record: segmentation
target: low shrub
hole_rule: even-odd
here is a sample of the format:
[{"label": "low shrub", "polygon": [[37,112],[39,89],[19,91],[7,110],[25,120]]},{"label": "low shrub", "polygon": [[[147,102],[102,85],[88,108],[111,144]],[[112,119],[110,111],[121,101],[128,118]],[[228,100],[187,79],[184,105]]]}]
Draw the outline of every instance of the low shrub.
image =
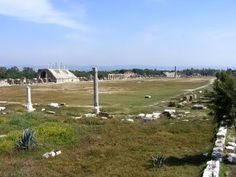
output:
[{"label": "low shrub", "polygon": [[161,168],[164,164],[164,162],[166,158],[162,155],[156,155],[158,156],[153,156],[151,159],[152,163],[152,167],[154,167]]},{"label": "low shrub", "polygon": [[23,130],[23,134],[22,135],[18,140],[17,145],[16,143],[16,148],[19,150],[28,150],[34,148],[37,144],[35,138],[34,134],[35,135],[34,131],[28,129],[24,129],[26,130]]}]

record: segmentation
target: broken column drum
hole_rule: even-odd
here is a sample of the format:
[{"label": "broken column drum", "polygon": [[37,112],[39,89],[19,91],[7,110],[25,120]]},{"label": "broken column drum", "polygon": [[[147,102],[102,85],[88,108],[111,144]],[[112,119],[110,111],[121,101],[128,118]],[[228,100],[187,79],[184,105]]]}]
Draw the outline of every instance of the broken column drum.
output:
[{"label": "broken column drum", "polygon": [[33,107],[31,99],[31,90],[30,86],[27,85],[26,89],[27,95],[27,101],[26,108],[28,112],[34,111],[35,109]]},{"label": "broken column drum", "polygon": [[94,110],[93,110],[95,114],[99,114],[100,113],[99,102],[99,98],[98,83],[98,72],[97,68],[93,68],[93,74],[94,78],[93,76],[94,82]]}]

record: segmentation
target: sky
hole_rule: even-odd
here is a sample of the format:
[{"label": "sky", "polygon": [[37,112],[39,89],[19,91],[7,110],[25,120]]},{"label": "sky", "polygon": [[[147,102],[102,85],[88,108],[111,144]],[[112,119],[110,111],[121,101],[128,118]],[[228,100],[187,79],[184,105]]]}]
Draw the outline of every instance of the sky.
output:
[{"label": "sky", "polygon": [[0,1],[0,65],[18,65],[47,66],[48,64],[57,62],[68,65],[79,66],[93,65],[102,66],[129,65],[152,66],[195,66],[218,67],[235,67],[236,61],[236,0],[230,0],[2,0],[1,0]]}]

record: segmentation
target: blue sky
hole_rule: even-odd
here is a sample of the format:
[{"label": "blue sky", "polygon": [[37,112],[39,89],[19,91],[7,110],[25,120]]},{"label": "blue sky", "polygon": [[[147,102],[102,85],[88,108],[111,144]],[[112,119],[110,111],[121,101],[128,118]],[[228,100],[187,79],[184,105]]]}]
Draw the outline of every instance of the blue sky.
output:
[{"label": "blue sky", "polygon": [[103,66],[122,65],[189,66],[222,66],[235,67],[236,55],[236,0],[230,0],[115,0],[117,1],[108,0],[0,0],[0,65],[47,65],[55,62],[78,66],[85,65],[99,65]]}]

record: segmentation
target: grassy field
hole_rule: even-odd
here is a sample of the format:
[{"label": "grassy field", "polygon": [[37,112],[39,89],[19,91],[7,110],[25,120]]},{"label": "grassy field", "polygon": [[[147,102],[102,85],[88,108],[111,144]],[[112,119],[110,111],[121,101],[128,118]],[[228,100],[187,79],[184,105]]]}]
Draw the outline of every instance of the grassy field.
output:
[{"label": "grassy field", "polygon": [[[206,84],[209,82],[209,78],[204,78],[202,79],[180,79],[176,80],[172,79],[141,80],[121,81],[108,81],[100,82],[100,101],[102,108],[106,111],[116,113],[132,113],[149,112],[156,109],[156,104],[162,100],[168,99],[177,95],[185,92],[186,90],[196,88]],[[33,103],[36,103],[44,105],[53,102],[65,103],[69,106],[78,108],[80,111],[85,112],[91,111],[93,98],[92,93],[92,82],[82,82],[79,84],[60,84],[44,85],[32,86],[32,97]],[[18,102],[22,104],[26,103],[25,87],[11,87],[9,88],[0,88],[1,93],[0,97],[0,101]],[[153,99],[144,99],[144,95],[151,95]]]},{"label": "grassy field", "polygon": [[[101,177],[105,176],[126,177],[140,176],[181,177],[198,177],[201,173],[207,160],[201,153],[210,152],[212,148],[212,138],[214,134],[215,125],[212,123],[211,118],[208,114],[209,110],[200,111],[196,110],[191,110],[190,107],[180,108],[186,110],[190,110],[191,114],[184,118],[171,120],[164,117],[156,121],[144,123],[143,121],[136,119],[134,123],[122,122],[121,119],[130,117],[142,112],[162,111],[166,107],[165,103],[160,101],[168,100],[182,94],[187,90],[202,86],[209,82],[209,78],[204,79],[185,79],[171,80],[165,79],[104,82],[100,82],[100,97],[103,110],[113,113],[114,119],[104,120],[97,118],[83,118],[75,121],[73,117],[91,111],[92,99],[92,83],[68,84],[56,85],[41,85],[32,87],[33,102],[39,104],[36,106],[37,111],[33,113],[25,113],[24,109],[21,104],[25,103],[25,87],[16,87],[0,88],[1,95],[0,96],[1,105],[7,106],[7,115],[0,115],[0,135],[5,134],[8,136],[0,139],[0,176],[16,176],[23,177],[40,176],[44,177],[49,176],[78,176]],[[37,148],[29,151],[18,151],[14,148],[18,138],[24,128],[32,128],[36,133],[36,138],[39,145]],[[151,167],[150,158],[158,154],[162,154],[167,158],[164,167],[159,169]],[[58,149],[62,150],[62,154],[54,158],[46,159],[41,158],[43,154],[54,149]],[[65,102],[68,106],[56,110],[45,106],[51,102]],[[50,115],[40,111],[43,108],[56,111],[56,115]],[[144,99],[144,95],[151,95],[153,99]]]}]

